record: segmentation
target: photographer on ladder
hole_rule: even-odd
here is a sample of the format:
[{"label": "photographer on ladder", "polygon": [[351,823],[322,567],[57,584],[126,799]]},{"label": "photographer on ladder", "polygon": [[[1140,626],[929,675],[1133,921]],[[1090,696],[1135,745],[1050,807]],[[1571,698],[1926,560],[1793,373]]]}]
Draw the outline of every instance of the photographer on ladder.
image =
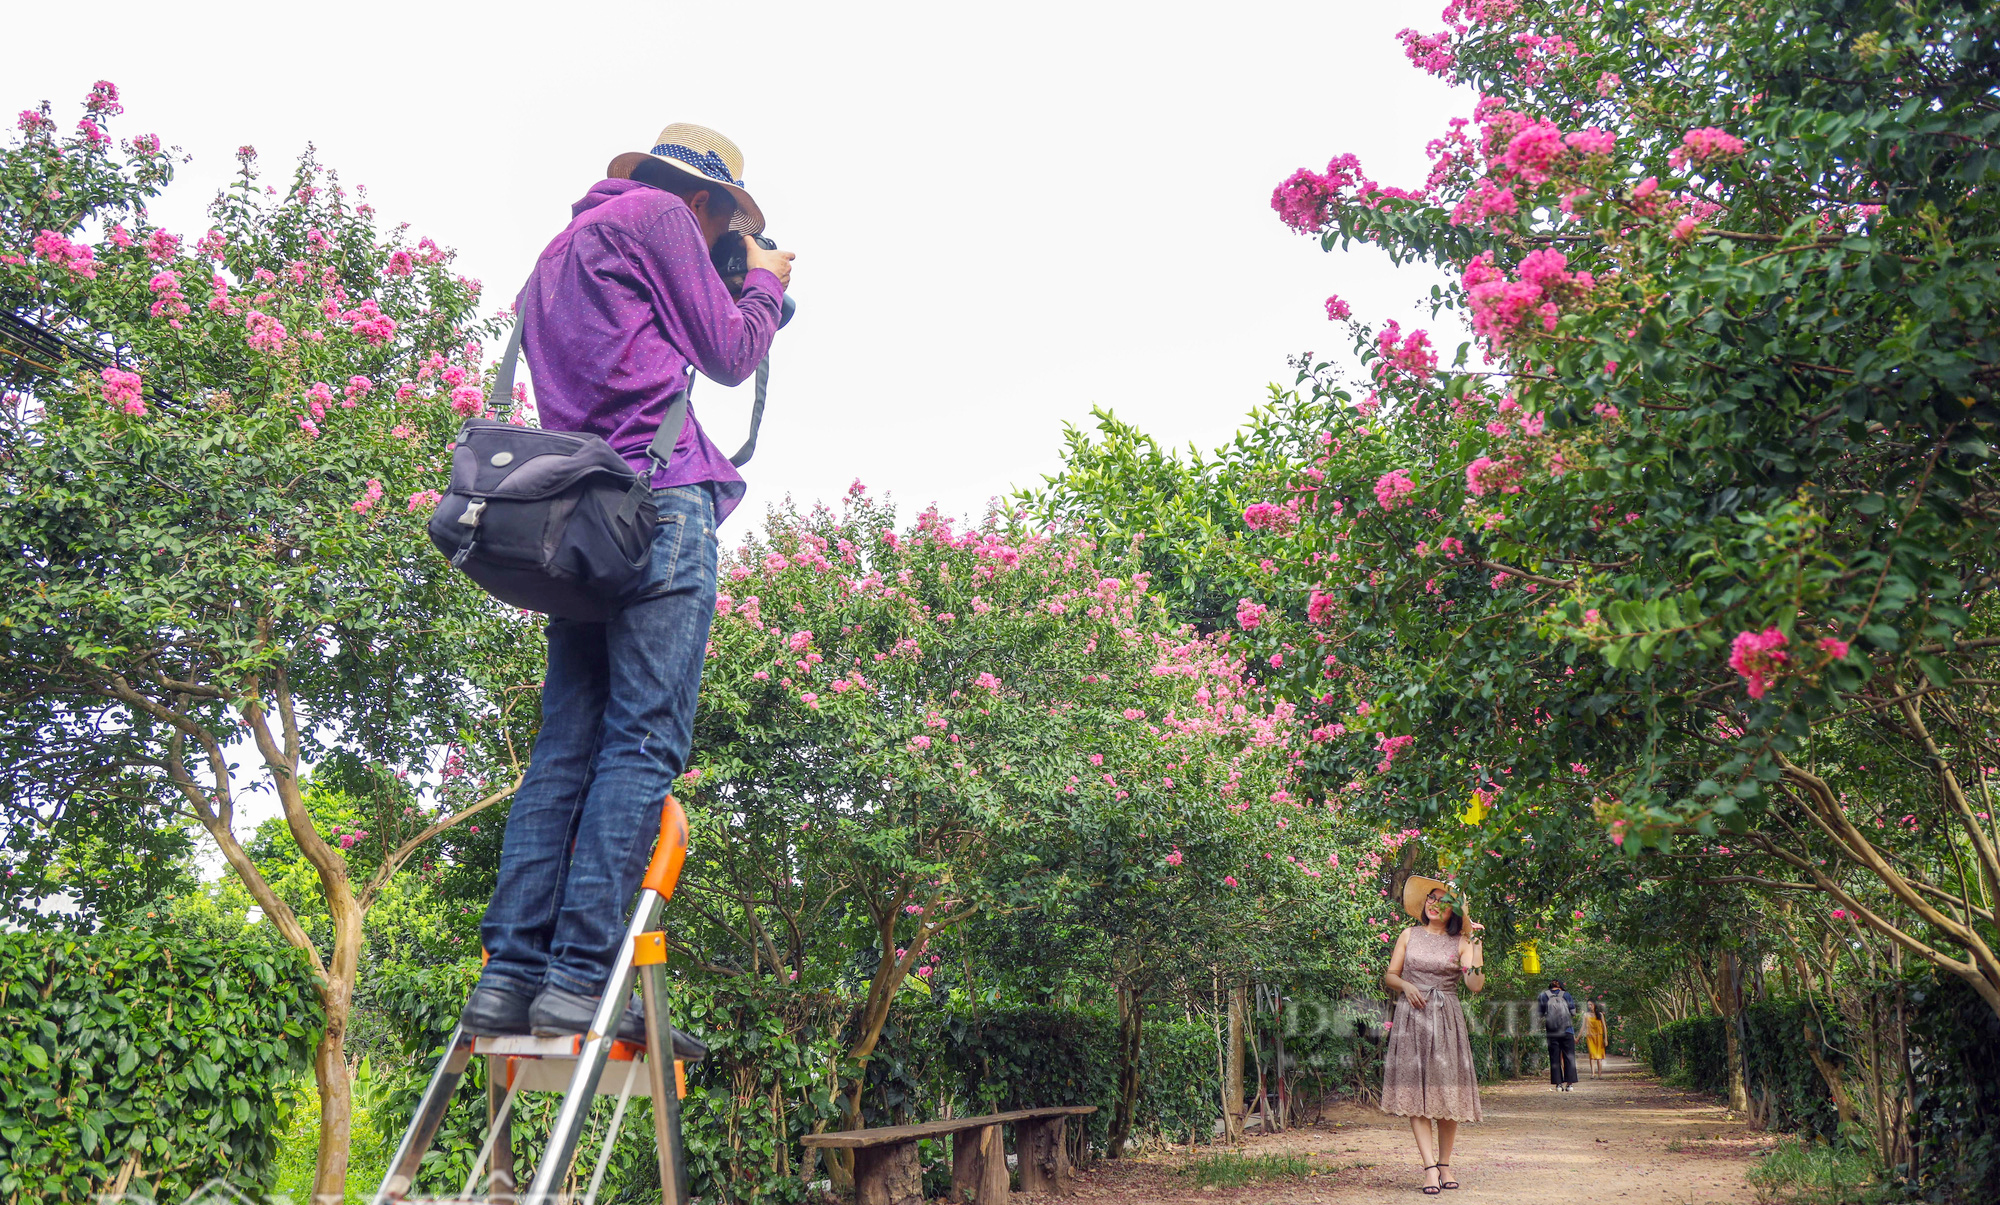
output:
[{"label": "photographer on ladder", "polygon": [[[621,154],[573,209],[573,222],[545,248],[516,304],[542,428],[599,435],[650,483],[658,516],[647,581],[608,622],[549,621],[541,727],[526,777],[511,805],[496,888],[480,932],[489,960],[460,1017],[467,1034],[575,1033],[587,1030],[626,933],[626,918],[658,836],[662,803],[689,757],[699,684],[717,592],[717,527],[743,497],[743,479],[686,406],[693,371],[730,386],[748,378],[766,356],[778,328],[793,255],[757,246],[764,216],[741,182],[742,155],[731,141],[700,126],[677,124],[663,130],[651,152]],[[747,268],[735,297],[710,259],[727,239],[742,244]],[[623,1015],[618,1036],[643,1041],[643,1021],[636,1005]],[[673,414],[685,414],[676,431],[662,429]]]}]

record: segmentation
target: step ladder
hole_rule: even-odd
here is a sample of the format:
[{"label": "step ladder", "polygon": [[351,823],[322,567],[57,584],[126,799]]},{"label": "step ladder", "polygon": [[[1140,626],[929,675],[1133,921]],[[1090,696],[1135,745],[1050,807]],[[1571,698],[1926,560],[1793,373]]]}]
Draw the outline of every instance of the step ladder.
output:
[{"label": "step ladder", "polygon": [[[662,809],[661,832],[618,958],[587,1033],[551,1037],[470,1035],[455,1029],[396,1151],[372,1205],[392,1205],[412,1199],[417,1172],[472,1058],[487,1058],[488,1132],[461,1193],[451,1201],[557,1205],[565,1200],[594,1205],[631,1097],[641,1090],[651,1097],[664,1205],[686,1205],[689,1196],[680,1125],[680,1100],[685,1091],[684,1062],[674,1058],[663,971],[667,954],[666,935],[655,928],[661,908],[672,895],[685,860],[689,831],[685,812],[670,794]],[[564,1099],[528,1189],[519,1192],[511,1130],[511,1110],[522,1091],[561,1091]],[[593,1102],[604,1094],[619,1101],[584,1195],[579,1198],[563,1194]],[[644,1048],[614,1037],[636,977],[641,988],[647,1041]],[[490,1159],[486,1192],[477,1191]]]}]

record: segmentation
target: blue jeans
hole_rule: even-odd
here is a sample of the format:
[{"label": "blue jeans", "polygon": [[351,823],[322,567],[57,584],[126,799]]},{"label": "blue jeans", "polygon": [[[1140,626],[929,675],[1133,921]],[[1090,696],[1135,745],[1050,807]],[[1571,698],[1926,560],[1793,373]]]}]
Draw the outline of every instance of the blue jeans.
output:
[{"label": "blue jeans", "polygon": [[524,782],[510,807],[496,889],[482,922],[481,939],[489,957],[482,983],[533,996],[546,984],[591,996],[601,994],[626,931],[632,903],[655,845],[664,798],[686,765],[717,587],[716,520],[712,487],[697,485],[656,490],[658,516],[648,580],[625,610],[607,623],[549,621],[541,727]]}]

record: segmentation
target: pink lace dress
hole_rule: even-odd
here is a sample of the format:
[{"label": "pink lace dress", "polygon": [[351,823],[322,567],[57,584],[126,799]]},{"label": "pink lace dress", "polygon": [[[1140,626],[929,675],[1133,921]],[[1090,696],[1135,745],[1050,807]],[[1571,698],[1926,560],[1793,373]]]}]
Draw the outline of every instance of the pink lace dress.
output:
[{"label": "pink lace dress", "polygon": [[1458,964],[1459,938],[1418,927],[1410,932],[1401,978],[1424,996],[1425,1008],[1413,1008],[1406,997],[1398,995],[1385,1058],[1381,1108],[1390,1114],[1476,1122],[1482,1119],[1467,1022],[1456,991],[1463,972]]}]

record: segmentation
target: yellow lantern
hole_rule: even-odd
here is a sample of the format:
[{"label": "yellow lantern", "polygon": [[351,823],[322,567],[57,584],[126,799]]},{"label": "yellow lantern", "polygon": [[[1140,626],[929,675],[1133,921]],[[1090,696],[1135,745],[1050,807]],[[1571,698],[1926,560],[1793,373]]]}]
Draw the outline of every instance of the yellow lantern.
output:
[{"label": "yellow lantern", "polygon": [[1528,942],[1523,949],[1521,963],[1523,973],[1527,975],[1538,975],[1542,971],[1536,943]]}]

